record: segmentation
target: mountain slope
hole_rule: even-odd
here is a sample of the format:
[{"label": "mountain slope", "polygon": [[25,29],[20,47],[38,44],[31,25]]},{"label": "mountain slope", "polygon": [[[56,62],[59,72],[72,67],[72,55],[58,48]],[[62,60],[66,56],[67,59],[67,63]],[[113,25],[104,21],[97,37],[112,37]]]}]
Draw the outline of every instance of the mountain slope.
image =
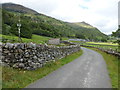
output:
[{"label": "mountain slope", "polygon": [[99,40],[103,38],[107,38],[107,36],[101,32],[100,33],[100,29],[99,31],[96,27],[94,27],[89,24],[85,22],[79,22],[75,23],[69,23],[69,25],[71,25],[77,33],[78,34],[80,34],[81,36],[81,34],[85,36],[87,40],[88,39],[93,40],[91,39],[95,40]]},{"label": "mountain slope", "polygon": [[81,27],[90,28],[94,28],[94,27],[87,23],[83,21],[84,22],[80,22],[72,23],[76,25],[77,25]]},{"label": "mountain slope", "polygon": [[[99,31],[98,29],[92,26],[87,23],[83,22],[73,23],[64,22],[56,19],[39,13],[31,9],[25,7],[21,5],[10,3],[4,3],[6,4],[2,4],[3,8],[3,34],[13,34],[18,35],[16,23],[17,25],[18,21],[19,17],[20,17],[22,26],[21,27],[21,35],[22,37],[31,38],[31,35],[34,34],[46,36],[53,37],[74,37],[86,39],[94,40],[98,40],[104,38],[108,37],[107,36]],[[20,12],[20,16],[19,15]]]},{"label": "mountain slope", "polygon": [[34,14],[38,14],[39,13],[29,8],[25,7],[24,6],[12,3],[4,3],[3,5],[2,3],[2,8],[6,9],[6,10],[15,12],[24,13]]},{"label": "mountain slope", "polygon": [[116,37],[120,38],[120,24],[118,27],[118,31],[117,29],[116,32],[113,32],[112,35]]}]

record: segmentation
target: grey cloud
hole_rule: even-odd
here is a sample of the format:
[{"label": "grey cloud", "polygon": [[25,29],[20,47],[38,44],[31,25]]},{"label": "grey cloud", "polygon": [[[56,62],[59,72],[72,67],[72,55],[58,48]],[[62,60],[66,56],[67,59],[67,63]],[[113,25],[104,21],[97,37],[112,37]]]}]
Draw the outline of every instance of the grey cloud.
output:
[{"label": "grey cloud", "polygon": [[33,2],[24,3],[24,5],[29,7],[39,12],[40,13],[49,14],[57,7],[57,3],[56,0],[52,0],[52,2],[49,0],[36,0],[34,1],[30,0]]},{"label": "grey cloud", "polygon": [[[68,21],[75,22],[75,20],[83,20],[81,21],[85,20],[91,24],[91,25],[95,26],[101,30],[102,32],[109,33],[116,29],[117,27],[118,26],[114,24],[114,22],[113,23],[113,24],[108,25],[112,19],[114,21],[114,19],[118,18],[118,14],[116,13],[118,13],[117,9],[118,7],[116,7],[117,3],[115,2],[114,4],[112,0],[107,0],[107,2],[110,2],[107,8],[101,8],[95,9],[98,7],[100,7],[100,5],[99,5],[96,0],[87,0],[88,1],[90,2],[84,2],[88,4],[89,4],[89,3],[93,1],[95,7],[93,8],[89,8],[89,6],[90,6],[92,5],[88,5],[88,8],[88,9],[84,9],[87,7],[81,7],[88,12],[87,14],[89,15],[84,14],[81,11],[82,10],[77,8],[81,8],[76,6],[77,5],[79,6],[81,3],[83,6],[87,6],[86,4],[84,5],[85,4],[80,2],[84,1],[87,1],[85,0],[79,0],[79,1],[79,3],[76,4],[76,1],[78,1],[78,0],[73,0],[74,1],[70,0],[3,0],[3,2],[9,2],[9,1],[14,3],[18,3],[30,8],[31,8],[35,10],[40,13],[42,13],[53,17],[64,21]],[[69,14],[70,15],[66,15],[66,11],[69,11],[70,6],[71,5],[73,5],[73,8],[71,8],[76,10],[70,10],[71,11],[70,13],[68,12]],[[120,1],[119,3],[119,24],[120,26]],[[58,8],[58,7],[62,7],[64,6],[61,11],[65,12],[64,13],[60,12]],[[98,1],[102,4],[103,3],[104,3],[104,0],[103,0]],[[51,12],[55,12],[53,11],[59,12],[61,13],[54,13],[54,14]],[[88,18],[93,18],[93,20],[91,21],[92,20]],[[93,10],[92,14],[93,13],[91,16],[91,10],[92,12]],[[95,6],[96,2],[97,4],[96,6]],[[75,3],[74,5],[73,2],[75,2]],[[98,14],[98,19],[97,17]],[[114,0],[116,1],[118,0]],[[83,19],[82,17],[83,15]],[[65,7],[65,10],[64,9]],[[93,17],[92,16],[93,14]],[[112,25],[112,28],[111,26]],[[102,5],[101,6],[102,7]]]}]

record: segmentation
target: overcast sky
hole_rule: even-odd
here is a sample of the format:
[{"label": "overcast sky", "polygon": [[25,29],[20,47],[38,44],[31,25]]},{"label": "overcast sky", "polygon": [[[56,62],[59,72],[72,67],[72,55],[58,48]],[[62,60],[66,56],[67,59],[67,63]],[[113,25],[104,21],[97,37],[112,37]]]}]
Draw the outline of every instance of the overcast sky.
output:
[{"label": "overcast sky", "polygon": [[101,31],[106,34],[111,34],[112,32],[117,30],[118,26],[118,4],[119,0],[2,0],[0,2],[4,3],[6,2],[10,2],[23,5],[30,8],[35,10],[40,13],[47,14],[45,15],[51,16],[58,19],[69,22],[79,22],[84,21],[96,27]]}]

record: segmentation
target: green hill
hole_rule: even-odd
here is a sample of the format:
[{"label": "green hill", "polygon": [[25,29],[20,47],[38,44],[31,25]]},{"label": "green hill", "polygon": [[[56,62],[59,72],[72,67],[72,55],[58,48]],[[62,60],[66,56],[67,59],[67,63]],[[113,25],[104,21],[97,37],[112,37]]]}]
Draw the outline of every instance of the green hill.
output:
[{"label": "green hill", "polygon": [[24,13],[35,14],[39,14],[39,13],[29,8],[25,7],[24,6],[12,3],[4,3],[3,5],[2,3],[2,8],[7,10],[10,11]]},{"label": "green hill", "polygon": [[[83,39],[85,37],[87,39],[93,40],[91,39],[98,41],[96,40],[100,40],[106,38],[107,38],[107,36],[101,32],[100,33],[100,29],[99,31],[96,27],[94,27],[89,24],[85,22],[79,22],[75,23],[69,23],[74,29],[76,31],[77,35],[78,36],[82,36],[83,34]],[[82,37],[81,37],[81,38],[82,38]]]},{"label": "green hill", "polygon": [[87,23],[83,22],[73,23],[64,22],[60,20],[58,20],[54,18],[41,14],[31,9],[25,7],[21,5],[10,3],[5,3],[1,5],[3,6],[3,8],[2,13],[3,11],[2,30],[3,28],[2,33],[6,35],[10,35],[12,34],[17,36],[18,34],[17,24],[18,22],[19,17],[20,17],[22,26],[21,27],[21,37],[28,38],[32,38],[32,34],[35,34],[44,36],[53,37],[53,38],[58,37],[64,37],[77,38],[81,38],[86,39],[95,40],[97,41],[102,39],[107,38],[107,36],[99,31],[98,29],[92,26]]},{"label": "green hill", "polygon": [[113,32],[112,35],[116,37],[120,38],[120,24],[118,30],[115,31],[117,32]]}]

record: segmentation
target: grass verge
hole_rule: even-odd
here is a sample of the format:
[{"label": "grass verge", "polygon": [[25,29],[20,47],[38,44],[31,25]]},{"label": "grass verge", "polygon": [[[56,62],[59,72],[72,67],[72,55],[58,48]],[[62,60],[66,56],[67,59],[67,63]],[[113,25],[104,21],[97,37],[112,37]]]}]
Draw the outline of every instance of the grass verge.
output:
[{"label": "grass verge", "polygon": [[66,57],[56,61],[57,62],[50,62],[48,63],[43,67],[33,71],[20,70],[11,68],[9,67],[3,67],[2,74],[3,78],[2,76],[2,87],[5,88],[23,88],[33,82],[47,75],[55,70],[68,63],[79,57],[83,53],[81,49],[80,51],[67,56]]},{"label": "grass verge", "polygon": [[[92,50],[99,52],[103,57],[107,65],[107,69],[108,69],[109,75],[111,79],[112,85],[113,88],[118,88],[119,87],[120,88],[119,85],[120,85],[120,81],[118,81],[118,77],[119,77],[120,73],[118,72],[118,68],[120,68],[120,66],[117,64],[120,63],[120,60],[118,60],[118,57],[114,56],[114,55],[111,55],[104,52],[103,52],[97,49],[94,48],[89,48],[89,49],[92,49]],[[88,47],[87,47],[88,48]]]}]

